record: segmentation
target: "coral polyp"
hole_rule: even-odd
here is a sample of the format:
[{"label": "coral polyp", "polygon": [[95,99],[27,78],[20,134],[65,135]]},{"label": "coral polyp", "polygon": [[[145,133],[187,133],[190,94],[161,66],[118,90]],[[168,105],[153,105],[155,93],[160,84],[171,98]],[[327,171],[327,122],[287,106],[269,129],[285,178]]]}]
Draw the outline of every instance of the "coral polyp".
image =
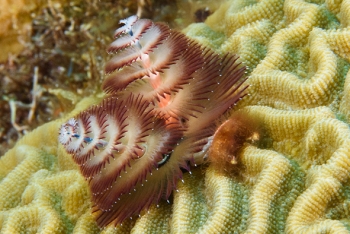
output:
[{"label": "coral polyp", "polygon": [[102,87],[108,96],[99,104],[80,113],[61,126],[59,140],[80,167],[81,172],[89,183],[94,206],[92,211],[97,212],[97,223],[101,228],[111,223],[116,225],[162,199],[168,199],[174,189],[184,170],[190,170],[190,166],[204,161],[210,141],[217,127],[217,121],[242,97],[247,86],[243,85],[245,67],[237,61],[238,57],[230,54],[219,55],[188,38],[183,33],[171,30],[167,25],[132,16],[120,22],[125,25],[115,31],[115,40],[108,48],[108,52],[116,54],[106,65],[107,75]]}]

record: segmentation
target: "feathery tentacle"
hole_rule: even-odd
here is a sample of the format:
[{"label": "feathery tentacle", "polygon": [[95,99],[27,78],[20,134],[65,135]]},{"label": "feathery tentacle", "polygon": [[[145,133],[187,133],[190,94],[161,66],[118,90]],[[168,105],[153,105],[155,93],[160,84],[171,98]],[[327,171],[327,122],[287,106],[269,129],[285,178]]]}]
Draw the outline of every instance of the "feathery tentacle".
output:
[{"label": "feathery tentacle", "polygon": [[203,162],[216,130],[216,121],[233,105],[245,95],[244,76],[244,66],[237,62],[238,57],[230,54],[219,55],[210,49],[203,47],[180,32],[172,31],[164,24],[132,16],[119,22],[125,25],[115,31],[115,40],[108,48],[107,52],[116,54],[106,65],[106,78],[103,83],[102,88],[108,95],[100,104],[82,112],[62,125],[59,131],[59,139],[68,153],[72,154],[74,160],[89,183],[94,205],[93,211],[97,213],[97,224],[102,227],[112,223],[116,225],[162,199],[167,199],[175,188],[177,181],[182,178],[183,170],[189,170],[190,165]]}]

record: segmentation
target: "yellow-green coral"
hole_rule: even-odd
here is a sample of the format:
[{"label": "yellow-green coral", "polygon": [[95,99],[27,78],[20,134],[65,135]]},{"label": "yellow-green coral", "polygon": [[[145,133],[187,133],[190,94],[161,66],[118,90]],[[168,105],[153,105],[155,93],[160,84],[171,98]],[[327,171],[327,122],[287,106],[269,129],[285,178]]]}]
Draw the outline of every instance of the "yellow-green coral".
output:
[{"label": "yellow-green coral", "polygon": [[[0,230],[4,233],[36,232],[49,233],[53,232],[98,233],[313,233],[348,233],[350,229],[350,77],[349,69],[350,51],[350,1],[324,1],[276,0],[248,1],[239,0],[227,2],[203,23],[189,26],[186,30],[187,34],[219,52],[231,51],[241,55],[241,60],[249,66],[249,95],[242,100],[236,108],[261,121],[264,131],[258,146],[245,145],[240,154],[239,164],[233,174],[212,166],[200,166],[184,176],[183,182],[179,181],[178,188],[170,205],[165,201],[143,212],[139,218],[125,221],[121,227],[108,227],[102,231],[98,229],[91,214],[88,187],[71,159],[57,143],[57,130],[63,120],[51,122],[30,133],[17,143],[16,147],[0,159]],[[99,100],[84,99],[70,116]]]}]

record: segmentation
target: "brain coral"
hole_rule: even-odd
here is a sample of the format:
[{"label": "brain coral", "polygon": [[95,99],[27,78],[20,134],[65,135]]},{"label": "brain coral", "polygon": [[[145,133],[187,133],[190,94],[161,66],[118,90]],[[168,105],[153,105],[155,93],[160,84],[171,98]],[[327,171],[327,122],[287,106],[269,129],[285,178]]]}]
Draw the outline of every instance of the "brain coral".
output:
[{"label": "brain coral", "polygon": [[208,233],[348,233],[350,229],[350,77],[349,73],[350,39],[350,1],[328,1],[274,0],[251,1],[238,0],[227,2],[203,23],[190,26],[184,31],[191,37],[220,52],[232,51],[239,54],[248,67],[250,94],[235,107],[253,118],[258,118],[265,130],[258,147],[248,144],[241,150],[238,164],[233,174],[211,165],[199,167],[184,175],[183,182],[179,182],[170,204],[162,202],[141,213],[139,218],[124,221],[122,226],[109,227],[99,231],[90,210],[90,196],[87,185],[71,158],[57,142],[58,127],[65,121],[90,105],[99,101],[92,98],[83,99],[72,113],[61,119],[42,126],[27,135],[12,149],[0,159],[0,229],[2,233],[38,232],[45,233]]}]

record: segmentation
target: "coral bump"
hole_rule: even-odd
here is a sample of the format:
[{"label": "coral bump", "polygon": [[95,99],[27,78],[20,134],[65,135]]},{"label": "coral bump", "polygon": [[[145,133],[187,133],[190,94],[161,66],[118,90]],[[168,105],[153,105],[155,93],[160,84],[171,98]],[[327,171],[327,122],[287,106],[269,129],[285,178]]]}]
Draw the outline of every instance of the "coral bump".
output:
[{"label": "coral bump", "polygon": [[171,30],[167,25],[132,16],[120,22],[125,24],[115,31],[115,41],[108,47],[108,52],[116,55],[106,65],[105,69],[107,74],[102,86],[108,95],[99,105],[90,107],[62,125],[59,132],[59,140],[80,167],[81,172],[89,183],[98,225],[103,228],[109,224],[117,225],[127,218],[137,215],[144,209],[162,199],[168,199],[178,180],[182,178],[182,173],[191,166],[203,162],[216,129],[218,120],[242,97],[247,86],[243,84],[246,79],[244,75],[245,67],[237,61],[238,57],[230,54],[219,55],[210,49],[203,47],[180,32]]}]

